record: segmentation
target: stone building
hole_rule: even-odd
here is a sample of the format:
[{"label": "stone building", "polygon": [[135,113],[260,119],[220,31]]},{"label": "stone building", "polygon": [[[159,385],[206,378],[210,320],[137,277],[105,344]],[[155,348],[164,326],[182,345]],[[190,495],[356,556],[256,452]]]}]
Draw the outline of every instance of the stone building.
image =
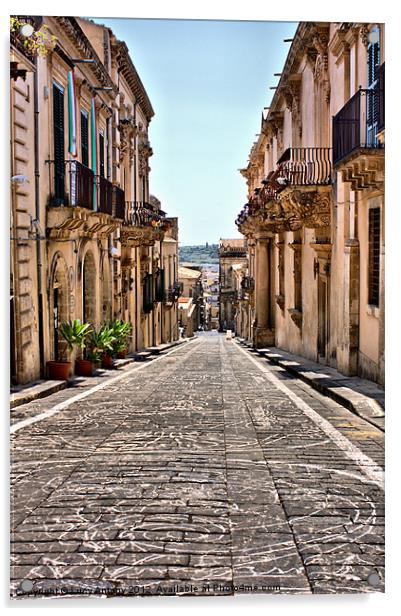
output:
[{"label": "stone building", "polygon": [[87,20],[70,17],[19,17],[19,22],[32,25],[35,31],[43,32],[47,54],[39,55],[26,46],[19,27],[11,33],[11,294],[11,373],[13,382],[24,383],[45,376],[47,360],[58,359],[64,348],[58,329],[62,321],[77,318],[97,326],[109,318],[121,318],[133,324],[130,352],[178,337],[177,316],[177,219],[169,219],[149,191],[149,162],[152,152],[148,137],[148,127],[154,113],[149,98],[129,55],[126,43],[117,40],[110,29]]},{"label": "stone building", "polygon": [[233,331],[237,331],[236,321],[237,311],[241,294],[238,285],[239,278],[235,273],[237,269],[242,269],[247,264],[247,249],[246,240],[242,238],[236,239],[220,239],[219,246],[219,330],[222,331],[229,329]]},{"label": "stone building", "polygon": [[237,225],[248,241],[249,295],[246,308],[251,322],[246,336],[255,346],[276,345],[289,351],[329,365],[348,375],[359,375],[384,384],[384,25],[359,23],[299,23],[270,106],[262,112],[261,131],[251,150],[248,165],[240,171],[248,183],[248,201],[237,218]]},{"label": "stone building", "polygon": [[[188,304],[188,308],[193,314],[193,331],[197,331],[199,327],[204,325],[204,304],[202,278],[202,266],[196,266],[188,267],[180,265],[178,269],[178,279],[181,285],[182,295],[182,307],[186,298],[193,300]],[[179,319],[181,323],[181,318],[179,315]]]}]

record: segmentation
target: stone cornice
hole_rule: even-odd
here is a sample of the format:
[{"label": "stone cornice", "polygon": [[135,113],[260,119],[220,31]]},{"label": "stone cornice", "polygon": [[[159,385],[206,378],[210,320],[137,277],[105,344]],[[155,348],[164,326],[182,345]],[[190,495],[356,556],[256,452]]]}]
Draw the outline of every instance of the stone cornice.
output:
[{"label": "stone cornice", "polygon": [[112,87],[115,95],[118,93],[118,89],[112,80],[93,47],[74,17],[63,17],[57,16],[52,18],[61,30],[65,34],[76,50],[82,57],[82,59],[92,59],[96,62],[85,65],[87,70],[90,71],[97,81],[102,87]]},{"label": "stone cornice", "polygon": [[118,71],[124,76],[136,100],[139,104],[144,112],[148,123],[155,114],[148,96],[140,78],[130,57],[126,43],[121,41],[115,41],[112,45],[112,55],[115,55],[117,59]]}]

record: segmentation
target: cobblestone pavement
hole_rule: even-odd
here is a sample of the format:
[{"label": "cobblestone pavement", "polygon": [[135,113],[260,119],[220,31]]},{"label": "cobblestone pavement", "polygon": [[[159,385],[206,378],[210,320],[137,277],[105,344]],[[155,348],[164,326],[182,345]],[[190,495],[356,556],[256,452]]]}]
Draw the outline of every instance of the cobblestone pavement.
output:
[{"label": "cobblestone pavement", "polygon": [[[63,408],[77,392],[66,390],[17,409],[19,413],[12,436],[12,596],[49,593],[166,594],[229,594],[247,592],[320,593],[384,591],[384,504],[382,468],[385,453],[382,432],[316,391],[217,333],[204,335],[137,370],[127,371],[122,377]],[[25,426],[20,419],[40,414],[42,419]]]}]

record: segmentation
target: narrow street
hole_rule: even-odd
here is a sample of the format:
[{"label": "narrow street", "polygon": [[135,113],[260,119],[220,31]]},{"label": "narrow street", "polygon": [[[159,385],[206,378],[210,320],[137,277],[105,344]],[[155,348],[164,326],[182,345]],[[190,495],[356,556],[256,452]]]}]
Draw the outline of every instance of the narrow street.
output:
[{"label": "narrow street", "polygon": [[197,594],[229,594],[247,592],[329,593],[378,591],[384,589],[384,497],[383,488],[384,440],[382,431],[226,337],[211,331],[153,361],[113,374],[108,383],[87,395],[70,388],[12,411],[12,573],[14,594],[81,593],[133,594],[154,593]]}]

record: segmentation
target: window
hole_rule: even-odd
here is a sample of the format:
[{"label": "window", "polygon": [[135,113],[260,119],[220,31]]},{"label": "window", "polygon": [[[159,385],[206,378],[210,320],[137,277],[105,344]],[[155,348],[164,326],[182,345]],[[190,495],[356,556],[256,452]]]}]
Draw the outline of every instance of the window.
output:
[{"label": "window", "polygon": [[379,306],[380,265],[380,208],[373,208],[369,210],[369,234],[368,257],[368,303],[373,306]]},{"label": "window", "polygon": [[83,165],[87,167],[89,166],[89,142],[88,119],[88,114],[85,110],[81,110],[81,159]]},{"label": "window", "polygon": [[160,302],[163,301],[164,297],[165,283],[165,270],[160,268],[157,272],[156,279],[156,301]]},{"label": "window", "polygon": [[143,311],[146,313],[150,313],[153,308],[153,275],[151,274],[147,273],[145,277],[143,289]]},{"label": "window", "polygon": [[379,29],[376,25],[370,31],[368,39],[369,40],[367,54],[368,52],[368,65],[367,86],[369,91],[366,96],[367,96],[367,145],[374,146],[377,144],[377,133],[379,106],[379,98],[378,85],[380,62],[380,34]]},{"label": "window", "polygon": [[378,79],[378,72],[380,64],[380,35],[379,28],[376,26],[371,29],[368,39],[369,40],[368,45],[368,88],[373,87],[376,83]]},{"label": "window", "polygon": [[56,204],[62,204],[64,201],[64,119],[64,89],[55,82],[53,84],[53,116],[54,160],[55,181],[54,192],[55,200]]}]

